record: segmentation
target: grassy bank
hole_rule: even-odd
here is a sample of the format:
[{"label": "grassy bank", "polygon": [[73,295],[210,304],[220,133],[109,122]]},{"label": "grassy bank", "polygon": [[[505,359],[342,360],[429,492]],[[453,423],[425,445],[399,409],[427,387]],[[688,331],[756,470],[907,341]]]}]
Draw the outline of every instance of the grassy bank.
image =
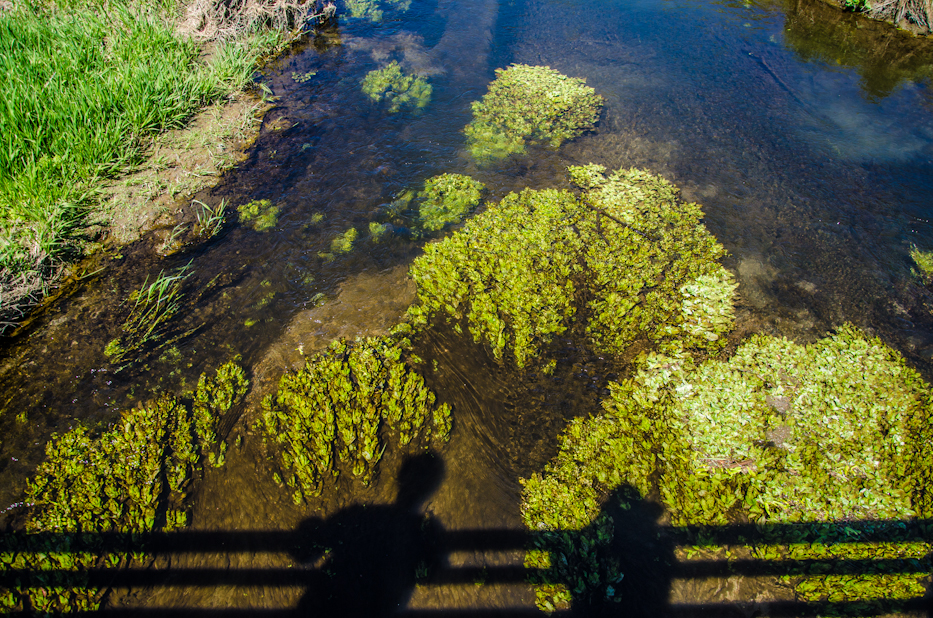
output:
[{"label": "grassy bank", "polygon": [[[261,9],[225,28],[218,26],[209,1],[187,6],[178,0],[83,2],[64,0],[55,4],[36,1],[17,2],[0,13],[0,322],[9,325],[43,295],[68,263],[80,256],[89,237],[85,230],[103,184],[144,161],[152,136],[184,125],[197,111],[248,85],[259,58],[286,43],[302,9],[295,4],[274,11],[280,1],[243,3]],[[211,40],[219,32],[228,36]]]}]

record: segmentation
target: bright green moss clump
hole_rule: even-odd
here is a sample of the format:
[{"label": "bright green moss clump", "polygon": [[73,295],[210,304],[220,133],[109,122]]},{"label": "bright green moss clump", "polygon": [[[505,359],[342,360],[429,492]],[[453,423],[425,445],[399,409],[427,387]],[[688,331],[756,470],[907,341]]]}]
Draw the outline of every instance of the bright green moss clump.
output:
[{"label": "bright green moss clump", "polygon": [[[202,374],[196,392],[179,399],[165,394],[128,412],[110,429],[98,434],[82,425],[47,443],[45,460],[28,484],[26,501],[35,504],[25,531],[32,533],[46,532],[61,535],[45,541],[48,545],[31,552],[0,554],[0,570],[13,569],[76,571],[75,579],[80,582],[84,571],[98,566],[117,567],[134,558],[140,561],[144,555],[70,550],[71,539],[90,532],[141,533],[172,530],[187,525],[184,496],[204,454],[214,448],[218,420],[245,394],[248,383],[242,369],[232,362],[223,365],[212,379]],[[103,591],[77,586],[68,588],[0,589],[0,608],[15,610],[30,607],[34,613],[97,610]],[[194,403],[189,407],[182,402],[190,398]]]},{"label": "bright green moss clump", "polygon": [[453,322],[465,318],[474,339],[489,345],[498,360],[509,350],[519,368],[526,365],[555,336],[566,332],[574,320],[583,320],[589,342],[598,352],[620,354],[639,339],[663,346],[715,348],[722,343],[721,334],[731,328],[733,281],[716,261],[726,253],[700,222],[702,215],[699,206],[678,200],[677,189],[661,178],[639,170],[621,170],[606,178],[598,167],[590,167],[588,189],[581,197],[566,191],[548,190],[515,192],[466,223],[463,228],[442,241],[428,245],[411,270],[421,304],[408,310],[416,325],[426,324],[432,315],[443,315]]},{"label": "bright green moss clump", "polygon": [[408,75],[403,72],[398,62],[394,61],[383,68],[369,72],[365,77],[362,83],[362,92],[378,103],[384,100],[389,104],[390,113],[399,112],[404,105],[416,111],[423,109],[430,103],[432,88],[425,77],[420,75]]},{"label": "bright green moss clump", "polygon": [[[563,438],[561,452],[542,477],[537,475],[525,482],[524,521],[532,530],[577,531],[596,519],[603,498],[614,488],[627,483],[643,495],[657,490],[675,525],[725,525],[738,518],[764,524],[930,517],[933,505],[928,489],[933,481],[933,457],[928,448],[933,432],[930,389],[903,359],[879,340],[867,338],[848,324],[833,336],[806,347],[773,337],[754,336],[739,348],[729,361],[710,360],[695,368],[687,355],[643,354],[636,375],[612,387],[601,416],[572,421]],[[814,601],[831,592],[839,600],[853,600],[859,593],[887,599],[893,590],[907,588],[922,596],[924,589],[919,574],[884,576],[869,572],[846,577],[808,576],[798,581],[798,595]],[[849,546],[833,550],[838,557],[855,560],[902,556],[897,546]],[[809,548],[772,545],[761,550],[768,559],[795,557],[820,560],[827,546],[818,544]],[[832,543],[832,537],[798,539],[794,542]],[[839,538],[855,533],[839,526]],[[915,555],[916,547],[905,546],[902,551]],[[543,591],[545,599],[555,591]]]},{"label": "bright green moss clump", "polygon": [[427,179],[424,189],[418,196],[420,201],[419,212],[422,226],[425,230],[436,231],[451,223],[458,223],[470,212],[479,205],[482,193],[485,187],[482,183],[464,175],[446,173]]},{"label": "bright green moss clump", "polygon": [[496,77],[481,101],[472,103],[473,119],[465,129],[469,149],[476,160],[485,161],[504,158],[512,154],[523,154],[528,143],[546,144],[554,148],[592,128],[597,120],[604,100],[581,79],[568,77],[548,67],[515,64],[507,69],[496,69]]},{"label": "bright green moss clump", "polygon": [[253,229],[259,232],[264,232],[275,227],[277,223],[280,210],[268,200],[254,200],[238,207],[239,219],[241,223],[250,225]]},{"label": "bright green moss clump", "polygon": [[451,411],[447,404],[435,405],[435,395],[425,387],[424,379],[403,360],[403,353],[408,345],[407,340],[385,337],[359,339],[354,342],[334,341],[328,350],[309,359],[301,371],[283,376],[278,393],[264,399],[262,424],[267,438],[282,446],[281,459],[286,484],[295,489],[294,502],[319,494],[325,480],[337,474],[337,461],[347,465],[351,472],[365,483],[370,481],[386,446],[380,434],[388,430],[403,447],[417,441],[448,440],[451,424]]}]

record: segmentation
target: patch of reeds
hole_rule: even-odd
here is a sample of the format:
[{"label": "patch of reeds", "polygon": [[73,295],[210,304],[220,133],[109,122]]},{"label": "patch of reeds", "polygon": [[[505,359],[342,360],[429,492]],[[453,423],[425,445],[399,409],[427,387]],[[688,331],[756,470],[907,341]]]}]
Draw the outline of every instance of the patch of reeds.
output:
[{"label": "patch of reeds", "polygon": [[199,240],[208,240],[216,236],[222,230],[225,220],[226,201],[222,200],[220,204],[212,208],[201,202],[195,199],[194,203],[200,208],[196,211],[197,225],[194,231]]},{"label": "patch of reeds", "polygon": [[151,284],[147,276],[142,286],[130,296],[129,301],[133,303],[130,313],[123,325],[121,335],[110,342],[105,349],[105,353],[118,368],[118,371],[140,357],[144,352],[163,348],[193,333],[196,328],[171,335],[170,322],[180,309],[183,296],[183,283],[192,275],[190,263],[169,275],[162,271]]}]

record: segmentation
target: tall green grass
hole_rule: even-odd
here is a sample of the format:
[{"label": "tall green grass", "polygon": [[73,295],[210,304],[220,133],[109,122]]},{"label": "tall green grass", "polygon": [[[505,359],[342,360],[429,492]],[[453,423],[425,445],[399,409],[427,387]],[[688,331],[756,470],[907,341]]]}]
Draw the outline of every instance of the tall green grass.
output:
[{"label": "tall green grass", "polygon": [[149,135],[183,125],[197,110],[240,87],[251,78],[258,55],[281,40],[281,33],[255,33],[247,39],[222,43],[208,64],[200,61],[201,44],[177,36],[172,27],[173,0],[118,0],[105,3],[63,2],[54,5],[18,1],[15,9],[0,13],[0,304],[9,304],[12,284],[30,271],[45,271],[71,252],[102,179],[115,175],[142,160]]}]

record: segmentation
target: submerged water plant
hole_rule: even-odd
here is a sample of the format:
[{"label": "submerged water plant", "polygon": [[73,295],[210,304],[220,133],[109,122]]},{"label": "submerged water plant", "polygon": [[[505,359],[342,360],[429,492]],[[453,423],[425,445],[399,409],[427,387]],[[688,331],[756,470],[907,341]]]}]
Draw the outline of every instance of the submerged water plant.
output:
[{"label": "submerged water plant", "polygon": [[387,445],[384,439],[387,433],[393,436],[401,447],[432,441],[447,441],[451,427],[451,409],[447,404],[435,405],[435,396],[403,357],[409,345],[405,338],[391,337],[364,338],[351,342],[340,340],[333,342],[326,351],[308,359],[304,368],[281,379],[278,392],[263,401],[262,425],[266,438],[281,447],[282,478],[293,490],[296,503],[320,493],[326,480],[337,475],[339,461],[366,484],[370,481]]},{"label": "submerged water plant", "polygon": [[458,223],[468,214],[479,205],[485,185],[468,176],[457,174],[445,173],[425,180],[424,190],[418,194],[419,203],[419,214],[422,226],[425,230],[432,231],[440,230],[447,224]]},{"label": "submerged water plant", "polygon": [[186,279],[192,275],[189,263],[172,274],[166,274],[163,270],[151,284],[148,276],[141,287],[130,295],[129,301],[133,303],[131,310],[122,327],[122,334],[108,343],[103,352],[118,367],[118,371],[139,358],[145,349],[160,350],[193,333],[195,329],[172,334],[170,322],[180,308],[183,297],[183,285]]},{"label": "submerged water plant", "polygon": [[369,224],[369,231],[371,240],[378,243],[382,238],[390,229],[389,225],[375,221],[371,221]]},{"label": "submerged water plant", "polygon": [[496,78],[490,85],[487,93],[480,101],[472,103],[473,119],[464,130],[469,150],[474,158],[481,162],[505,158],[511,154],[524,154],[527,145],[533,143],[544,144],[554,148],[594,127],[603,104],[603,99],[581,79],[568,77],[548,67],[513,64],[508,69],[496,69]]},{"label": "submerged water plant", "polygon": [[[435,314],[457,323],[463,318],[476,341],[488,345],[498,360],[508,351],[521,368],[557,335],[565,333],[577,319],[582,321],[589,344],[600,353],[621,354],[639,339],[657,346],[716,348],[722,344],[721,334],[731,329],[733,278],[716,262],[726,253],[700,222],[702,213],[698,205],[681,202],[676,188],[663,179],[640,170],[620,170],[606,177],[600,167],[585,168],[588,180],[583,196],[560,190],[528,190],[510,194],[442,241],[430,244],[412,266],[411,275],[417,285],[420,303],[408,310],[415,326],[426,325]],[[581,168],[571,168],[572,176],[580,180]]]},{"label": "submerged water plant", "polygon": [[421,110],[431,102],[432,88],[424,75],[410,75],[403,72],[398,62],[393,61],[384,67],[370,72],[366,75],[362,83],[362,91],[375,102],[387,101],[390,114],[400,112],[402,107],[407,107],[415,111]]},{"label": "submerged water plant", "polygon": [[358,231],[354,228],[349,228],[349,229],[335,237],[331,243],[331,252],[335,254],[349,253],[352,249],[354,243],[358,237]]},{"label": "submerged water plant", "polygon": [[912,244],[910,252],[910,257],[916,266],[917,270],[913,271],[915,275],[926,285],[930,284],[933,280],[933,251],[922,251]]},{"label": "submerged water plant", "polygon": [[[0,609],[54,614],[72,611],[96,611],[104,591],[82,585],[88,570],[98,567],[113,568],[144,560],[146,547],[132,553],[108,551],[92,541],[99,532],[126,535],[170,530],[186,526],[185,495],[204,455],[215,445],[218,422],[245,394],[248,384],[243,370],[233,361],[221,366],[213,377],[202,375],[195,391],[178,398],[165,393],[125,413],[112,427],[100,432],[82,425],[51,439],[46,448],[46,458],[27,485],[26,502],[32,505],[26,525],[27,533],[51,533],[35,540],[38,545],[29,551],[0,553],[0,571],[30,571],[40,582],[42,570],[73,572],[73,587],[50,583],[47,588],[33,585],[0,589]],[[72,544],[78,541],[87,549],[73,551]]]},{"label": "submerged water plant", "polygon": [[351,18],[366,19],[373,22],[378,22],[382,20],[385,10],[397,10],[405,12],[410,8],[411,0],[344,0],[345,7],[350,13]]},{"label": "submerged water plant", "polygon": [[277,225],[280,209],[272,204],[270,200],[264,199],[262,200],[254,200],[237,208],[239,215],[239,219],[241,223],[250,225],[253,229],[259,232],[264,232],[275,227]]},{"label": "submerged water plant", "polygon": [[[847,324],[834,335],[804,347],[775,337],[754,336],[743,344],[729,361],[708,360],[696,368],[687,354],[643,354],[636,373],[627,380],[612,384],[601,415],[572,421],[563,436],[560,453],[545,471],[524,482],[523,520],[530,529],[556,532],[578,530],[597,520],[604,498],[615,488],[627,484],[643,495],[658,494],[674,525],[727,525],[739,517],[761,524],[928,518],[933,510],[930,488],[933,477],[933,457],[927,447],[933,434],[930,387],[891,349]],[[890,574],[873,570],[872,559],[882,556],[902,558],[917,554],[917,547],[868,544],[829,549],[835,540],[857,541],[856,532],[842,525],[824,530],[817,537],[786,540],[765,539],[765,547],[750,549],[769,559],[825,560],[827,551],[848,560],[864,560],[865,571],[844,576],[820,574],[819,569],[794,581],[799,597],[816,601],[830,594],[838,600],[886,598],[899,589],[923,595],[922,573]],[[565,587],[541,592],[552,603]],[[564,551],[553,543],[539,551]]]}]

